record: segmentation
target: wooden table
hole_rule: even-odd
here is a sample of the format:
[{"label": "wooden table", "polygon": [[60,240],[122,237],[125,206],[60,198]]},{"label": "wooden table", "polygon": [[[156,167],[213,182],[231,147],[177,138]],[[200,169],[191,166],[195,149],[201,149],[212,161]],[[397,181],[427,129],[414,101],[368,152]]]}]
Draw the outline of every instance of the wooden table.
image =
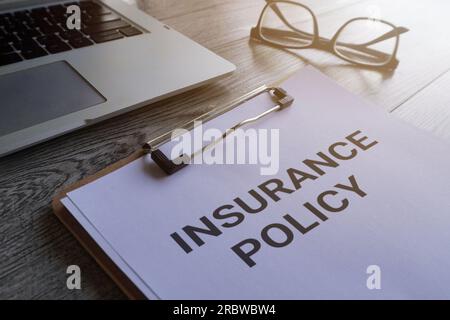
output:
[{"label": "wooden table", "polygon": [[[318,17],[321,35],[329,37],[347,20],[355,16],[379,15],[384,19],[409,28],[410,32],[401,36],[399,55],[400,65],[394,73],[383,73],[355,68],[329,54],[314,50],[284,51],[249,41],[249,30],[254,25],[264,4],[264,0],[147,0],[136,3],[140,8],[237,65],[237,71],[228,78],[93,126],[0,159],[0,298],[40,298],[59,299],[124,298],[123,294],[57,219],[52,212],[50,204],[52,197],[66,186],[127,156],[149,139],[243,94],[263,84],[272,82],[308,64],[315,66],[357,95],[364,96],[389,112],[441,138],[450,140],[450,22],[450,1],[372,0],[314,0],[302,1],[315,11]],[[67,290],[66,285],[66,267],[72,264],[80,265],[82,272],[82,290]]]}]

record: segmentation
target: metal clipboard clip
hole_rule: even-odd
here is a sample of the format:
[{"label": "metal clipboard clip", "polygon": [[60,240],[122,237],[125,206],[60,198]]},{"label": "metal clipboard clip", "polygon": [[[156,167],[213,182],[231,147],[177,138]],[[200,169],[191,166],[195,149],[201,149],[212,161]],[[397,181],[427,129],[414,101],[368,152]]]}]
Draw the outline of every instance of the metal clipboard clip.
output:
[{"label": "metal clipboard clip", "polygon": [[203,115],[187,123],[182,127],[193,127],[193,123],[199,120],[206,121],[225,113],[242,104],[264,93],[269,93],[275,101],[276,104],[267,110],[250,118],[244,119],[225,131],[221,138],[215,140],[204,146],[199,150],[194,152],[190,155],[184,154],[173,160],[169,159],[159,148],[170,140],[172,136],[172,131],[166,133],[151,140],[144,144],[143,149],[145,153],[150,154],[152,159],[166,174],[170,175],[180,170],[188,165],[191,159],[200,153],[215,146],[219,142],[225,139],[229,135],[237,129],[254,122],[274,112],[280,111],[292,105],[294,98],[288,94],[285,90],[279,87],[272,87],[262,86],[235,100],[229,104],[218,113],[214,111]]}]

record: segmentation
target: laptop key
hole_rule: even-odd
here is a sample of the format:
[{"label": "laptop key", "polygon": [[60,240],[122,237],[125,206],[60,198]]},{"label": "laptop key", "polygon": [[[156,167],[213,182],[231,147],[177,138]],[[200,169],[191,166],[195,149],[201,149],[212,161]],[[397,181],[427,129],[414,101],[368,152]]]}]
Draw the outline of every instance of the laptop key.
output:
[{"label": "laptop key", "polygon": [[0,26],[2,26],[9,23],[9,20],[5,17],[0,16]]},{"label": "laptop key", "polygon": [[4,14],[0,14],[0,18],[11,18],[12,17],[12,13],[2,13]]},{"label": "laptop key", "polygon": [[89,15],[93,16],[97,16],[106,14],[110,14],[113,13],[109,10],[103,7],[90,7],[86,9],[86,11]]},{"label": "laptop key", "polygon": [[10,23],[11,22],[10,20],[12,16],[13,15],[9,13],[7,14],[1,14],[0,17],[0,26],[2,26]]},{"label": "laptop key", "polygon": [[71,47],[69,46],[58,37],[55,35],[47,35],[49,36],[45,36],[37,38],[37,40],[41,45],[45,46],[45,49],[51,53],[58,53],[71,50]]},{"label": "laptop key", "polygon": [[7,34],[5,37],[1,37],[0,35],[0,43],[16,43],[20,42],[20,41],[17,36],[16,36],[13,34]]},{"label": "laptop key", "polygon": [[108,22],[120,20],[120,17],[114,14],[105,14],[107,15],[93,16],[87,19],[82,20],[84,24],[88,26]]},{"label": "laptop key", "polygon": [[48,12],[46,8],[45,7],[41,7],[39,8],[31,9],[31,13],[39,14],[42,13],[46,13]]},{"label": "laptop key", "polygon": [[97,3],[90,1],[80,1],[79,6],[81,7],[79,8],[85,9],[95,7],[100,8],[101,6]]},{"label": "laptop key", "polygon": [[22,21],[27,19],[29,11],[27,10],[23,10],[25,11],[20,11],[13,13],[13,15],[12,19],[19,22],[23,22]]},{"label": "laptop key", "polygon": [[72,5],[77,5],[81,7],[80,2],[71,2],[69,3],[64,3],[63,5],[66,7],[68,7]]},{"label": "laptop key", "polygon": [[36,9],[32,9],[29,15],[33,18],[38,20],[41,19],[42,19],[49,15],[48,10],[47,12],[46,8],[38,8]]},{"label": "laptop key", "polygon": [[83,37],[83,34],[80,32],[76,30],[67,30],[69,31],[60,32],[59,34],[62,39],[67,40],[75,38],[79,38]]},{"label": "laptop key", "polygon": [[84,29],[82,28],[83,33],[91,35],[92,34],[108,31],[115,30],[131,26],[126,22],[122,20],[117,20],[119,21],[113,21],[100,24],[90,25],[92,26],[86,26]]},{"label": "laptop key", "polygon": [[3,27],[6,32],[11,33],[12,33],[21,29],[25,27],[21,22],[16,21],[12,21],[7,24],[6,23]]},{"label": "laptop key", "polygon": [[54,54],[71,50],[72,48],[64,42],[60,41],[60,42],[49,43],[49,44],[45,46],[45,49],[51,53]]},{"label": "laptop key", "polygon": [[47,35],[39,37],[36,39],[40,44],[45,46],[50,44],[62,42],[56,35],[52,34],[53,35]]},{"label": "laptop key", "polygon": [[64,31],[59,27],[60,26],[54,25],[46,24],[48,25],[43,25],[39,26],[39,30],[44,34],[51,34]]},{"label": "laptop key", "polygon": [[68,41],[70,45],[74,48],[79,48],[89,46],[94,44],[92,41],[85,37],[82,37],[78,38],[73,38]]},{"label": "laptop key", "polygon": [[33,29],[28,29],[25,31],[21,31],[16,33],[16,34],[21,40],[28,39],[35,37],[37,37],[41,35],[37,30]]},{"label": "laptop key", "polygon": [[40,47],[36,41],[32,39],[27,39],[25,40],[17,42],[19,43],[14,44],[14,47],[18,50],[23,51],[21,50],[26,50],[36,48],[40,48]]},{"label": "laptop key", "polygon": [[120,32],[126,36],[129,37],[141,34],[143,33],[139,30],[135,28],[130,26],[130,27],[120,29]]},{"label": "laptop key", "polygon": [[27,26],[25,24],[21,23],[16,23],[16,24],[10,27],[11,28],[12,28],[14,32],[27,32],[25,31],[29,30]]},{"label": "laptop key", "polygon": [[9,44],[5,43],[1,43],[0,46],[0,54],[4,54],[14,52],[14,48]]},{"label": "laptop key", "polygon": [[25,23],[29,28],[36,29],[38,26],[38,21],[33,18],[29,18]]},{"label": "laptop key", "polygon": [[6,65],[18,62],[24,60],[16,53],[12,53],[8,54],[0,55],[0,66]]},{"label": "laptop key", "polygon": [[111,32],[99,33],[91,35],[91,39],[97,43],[102,43],[106,42],[123,38],[123,35],[116,31]]},{"label": "laptop key", "polygon": [[67,8],[62,5],[56,5],[48,7],[49,12],[53,15],[57,15],[56,16],[65,14],[67,9]]},{"label": "laptop key", "polygon": [[34,46],[36,47],[32,47],[21,50],[21,55],[26,59],[31,59],[47,55],[47,53],[45,50],[38,46]]},{"label": "laptop key", "polygon": [[[65,14],[64,15],[56,16],[52,16],[52,18],[51,20],[47,20],[49,21],[53,24],[60,23],[62,28],[66,29],[67,18],[68,20],[69,15]],[[81,21],[83,21],[83,17],[81,17]]]}]

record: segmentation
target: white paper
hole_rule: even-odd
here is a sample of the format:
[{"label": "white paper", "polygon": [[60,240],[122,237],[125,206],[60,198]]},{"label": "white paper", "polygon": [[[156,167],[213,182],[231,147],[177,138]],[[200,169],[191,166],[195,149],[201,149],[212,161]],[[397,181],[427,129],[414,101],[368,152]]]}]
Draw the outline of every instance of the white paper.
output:
[{"label": "white paper", "polygon": [[[305,68],[282,85],[295,99],[294,105],[258,123],[252,127],[280,129],[280,172],[274,177],[261,176],[258,165],[191,165],[171,176],[165,176],[147,156],[67,195],[85,217],[114,250],[127,264],[161,299],[348,299],[389,299],[450,298],[450,231],[450,154],[448,145],[387,115],[369,103],[351,94],[312,68]],[[303,159],[317,159],[316,152],[326,152],[331,144],[340,141],[357,130],[379,143],[366,151],[362,151],[353,159],[339,162],[339,168],[322,168],[327,173],[313,181],[304,181],[300,189],[291,194],[279,194],[281,201],[269,203],[263,212],[245,215],[245,220],[236,227],[221,228],[221,236],[199,235],[206,243],[199,247],[192,241],[187,241],[194,250],[187,255],[170,236],[174,231],[184,236],[182,229],[185,225],[202,226],[198,218],[206,216],[218,226],[228,220],[215,220],[211,213],[221,205],[234,204],[233,198],[249,199],[248,190],[254,189],[261,193],[256,186],[273,177],[288,182],[286,171],[290,167],[305,171]],[[252,256],[256,263],[252,268],[246,265],[230,248],[246,238],[261,239],[261,229],[272,223],[282,223],[292,230],[295,239],[283,248],[275,248],[263,243],[259,252]],[[339,183],[347,184],[352,174],[367,195],[363,198],[349,191],[340,190],[338,195],[349,200],[348,208],[340,213],[326,213],[329,219],[321,221],[301,207],[306,201],[315,203],[316,196],[326,190],[337,190],[334,186]],[[381,268],[381,289],[369,290],[366,284],[368,276],[365,269],[375,264]],[[306,225],[316,221],[321,224],[303,236],[282,218],[287,213]],[[238,112],[274,105],[267,96],[261,96],[243,105]],[[337,195],[334,205],[340,204]],[[243,118],[234,112],[239,121]]]},{"label": "white paper", "polygon": [[72,216],[76,219],[78,223],[82,225],[86,232],[88,232],[98,245],[114,262],[140,290],[146,296],[151,299],[160,299],[151,289],[134,271],[110,245],[95,228],[86,218],[72,202],[68,197],[65,197],[60,200],[66,208],[71,212]]}]

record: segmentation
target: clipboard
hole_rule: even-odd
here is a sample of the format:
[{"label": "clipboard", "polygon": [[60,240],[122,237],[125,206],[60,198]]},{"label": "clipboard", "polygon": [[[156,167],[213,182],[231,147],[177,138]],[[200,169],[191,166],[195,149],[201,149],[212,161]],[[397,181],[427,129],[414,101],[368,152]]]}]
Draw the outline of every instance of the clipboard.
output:
[{"label": "clipboard", "polygon": [[142,300],[147,298],[134,284],[115,264],[109,257],[91,237],[65,207],[60,200],[65,197],[67,193],[81,187],[106,175],[145,155],[144,150],[140,150],[119,161],[101,170],[95,174],[87,177],[71,185],[56,195],[52,201],[52,206],[54,213],[67,229],[71,232],[84,248],[96,261],[102,268],[127,296],[129,298],[133,300]]},{"label": "clipboard", "polygon": [[[160,151],[159,147],[170,140],[172,130],[144,144],[142,148],[129,156],[101,170],[95,174],[87,177],[69,186],[55,196],[52,201],[52,206],[54,213],[63,224],[74,236],[110,277],[129,298],[135,300],[143,300],[147,298],[138,288],[126,275],[109,257],[89,234],[64,206],[61,201],[70,192],[107,175],[134,161],[143,156],[150,154],[155,163],[168,175],[175,173],[188,165],[187,162],[176,164]],[[224,107],[217,111],[204,114],[182,126],[188,129],[192,129],[195,121],[208,121],[225,113],[261,94],[266,93],[271,94],[275,101],[275,105],[269,106],[268,110],[252,118],[242,120],[229,130],[233,130],[244,125],[257,121],[261,118],[273,112],[279,111],[291,105],[294,99],[284,90],[279,87],[274,87],[262,86],[232,101]],[[225,139],[230,131],[227,130],[222,138]],[[201,148],[202,153],[209,146]],[[185,158],[186,154],[180,157]]]}]

